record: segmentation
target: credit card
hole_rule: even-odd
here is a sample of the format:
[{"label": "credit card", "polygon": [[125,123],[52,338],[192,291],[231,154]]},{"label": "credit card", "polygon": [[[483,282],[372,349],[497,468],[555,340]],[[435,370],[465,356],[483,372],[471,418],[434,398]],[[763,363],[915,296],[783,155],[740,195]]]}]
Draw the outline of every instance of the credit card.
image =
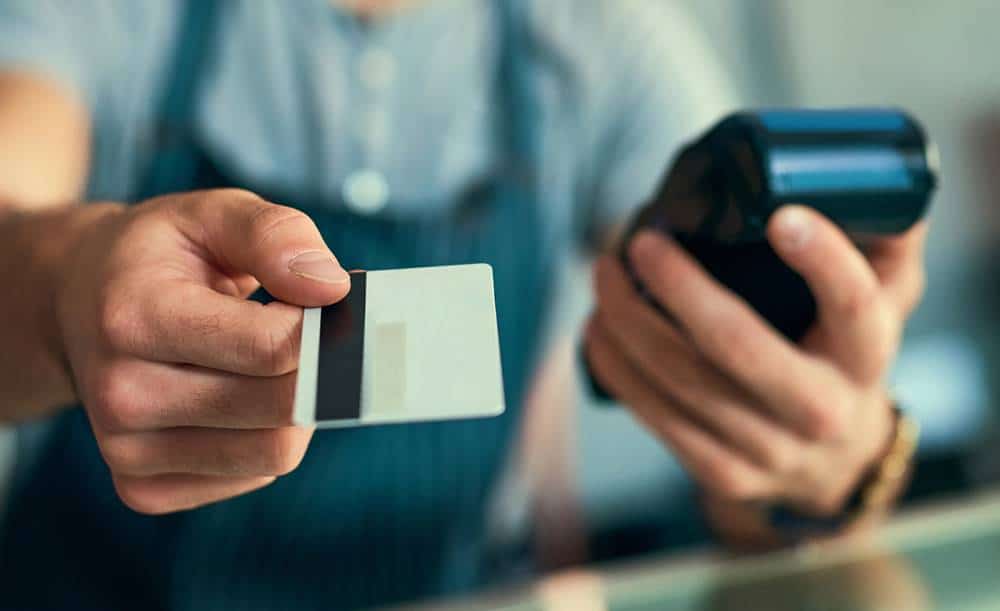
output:
[{"label": "credit card", "polygon": [[324,308],[305,308],[294,410],[295,424],[337,427],[497,416],[505,409],[492,269],[486,264],[461,265],[359,272],[351,272],[351,291],[342,301]]}]

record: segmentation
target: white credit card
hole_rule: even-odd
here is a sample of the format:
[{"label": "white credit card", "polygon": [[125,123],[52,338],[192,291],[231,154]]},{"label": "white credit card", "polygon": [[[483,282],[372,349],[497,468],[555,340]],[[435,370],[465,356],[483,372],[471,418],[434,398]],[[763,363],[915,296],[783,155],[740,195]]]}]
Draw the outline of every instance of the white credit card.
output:
[{"label": "white credit card", "polygon": [[295,424],[331,427],[496,416],[505,410],[498,333],[491,266],[484,264],[474,264],[351,273],[352,287],[346,298],[330,307],[305,309],[294,410]]}]

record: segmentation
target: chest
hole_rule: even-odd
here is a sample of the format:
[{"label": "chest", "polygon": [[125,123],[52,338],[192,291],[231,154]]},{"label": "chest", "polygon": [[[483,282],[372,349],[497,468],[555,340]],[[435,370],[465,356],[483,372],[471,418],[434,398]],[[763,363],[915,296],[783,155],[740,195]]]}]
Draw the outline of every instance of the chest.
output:
[{"label": "chest", "polygon": [[[367,27],[324,3],[228,3],[224,8],[206,57],[195,67],[199,98],[187,129],[189,137],[231,175],[246,183],[276,186],[285,192],[304,191],[321,194],[331,201],[374,190],[402,212],[452,205],[510,160],[496,126],[505,119],[496,76],[506,45],[488,2],[445,2],[398,20]],[[109,101],[102,124],[114,135],[109,146],[95,152],[96,170],[110,197],[121,197],[135,184],[156,144],[155,92],[166,86],[171,40],[167,37],[156,45],[151,41],[131,92]],[[518,67],[527,77],[534,103],[531,117],[519,117],[535,132],[537,175],[546,176],[538,198],[549,208],[569,211],[577,178],[579,113],[564,79],[538,62],[522,61]],[[109,172],[127,173],[126,180],[106,180]]]}]

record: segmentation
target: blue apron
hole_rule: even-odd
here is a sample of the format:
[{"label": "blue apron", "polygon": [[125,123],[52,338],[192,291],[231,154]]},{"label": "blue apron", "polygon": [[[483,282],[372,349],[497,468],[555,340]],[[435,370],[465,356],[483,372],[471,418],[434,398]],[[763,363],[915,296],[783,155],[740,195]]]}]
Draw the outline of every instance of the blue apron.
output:
[{"label": "blue apron", "polygon": [[391,201],[383,213],[365,217],[350,213],[344,203],[305,193],[284,193],[229,178],[191,137],[199,72],[216,32],[216,2],[188,1],[188,15],[160,116],[166,131],[137,200],[160,193],[224,186],[243,186],[275,201],[301,208],[314,220],[345,267],[372,269],[488,261],[493,266],[508,411],[496,419],[317,432],[301,468],[265,489],[240,498],[177,515],[151,517],[134,514],[119,502],[82,410],[74,409],[59,416],[38,465],[17,486],[0,549],[0,596],[1,602],[54,608],[231,609],[311,608],[350,609],[465,591],[483,584],[484,510],[515,429],[524,390],[535,360],[558,245],[566,244],[563,227],[537,199],[538,113],[526,66],[532,55],[513,2],[496,1],[502,45],[494,98],[499,105],[495,130],[504,151],[495,173],[467,190],[461,201],[399,207],[427,211],[395,216]]}]

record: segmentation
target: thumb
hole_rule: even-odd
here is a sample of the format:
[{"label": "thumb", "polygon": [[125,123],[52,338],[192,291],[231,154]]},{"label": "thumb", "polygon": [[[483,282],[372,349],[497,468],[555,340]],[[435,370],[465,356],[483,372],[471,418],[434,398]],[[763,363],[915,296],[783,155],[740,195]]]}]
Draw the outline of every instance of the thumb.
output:
[{"label": "thumb", "polygon": [[886,304],[878,278],[865,257],[842,230],[828,219],[812,209],[803,206],[786,205],[774,214],[768,226],[768,237],[777,254],[806,281],[816,300],[820,322],[830,330],[834,345],[835,357],[844,368],[866,379],[882,373],[887,356],[895,345],[899,327]]},{"label": "thumb", "polygon": [[226,189],[193,193],[189,209],[200,226],[205,247],[218,261],[231,270],[253,275],[268,292],[281,301],[299,306],[312,307],[327,305],[341,300],[350,291],[350,277],[327,246],[315,224],[306,214],[293,208],[270,203],[250,192]]}]

